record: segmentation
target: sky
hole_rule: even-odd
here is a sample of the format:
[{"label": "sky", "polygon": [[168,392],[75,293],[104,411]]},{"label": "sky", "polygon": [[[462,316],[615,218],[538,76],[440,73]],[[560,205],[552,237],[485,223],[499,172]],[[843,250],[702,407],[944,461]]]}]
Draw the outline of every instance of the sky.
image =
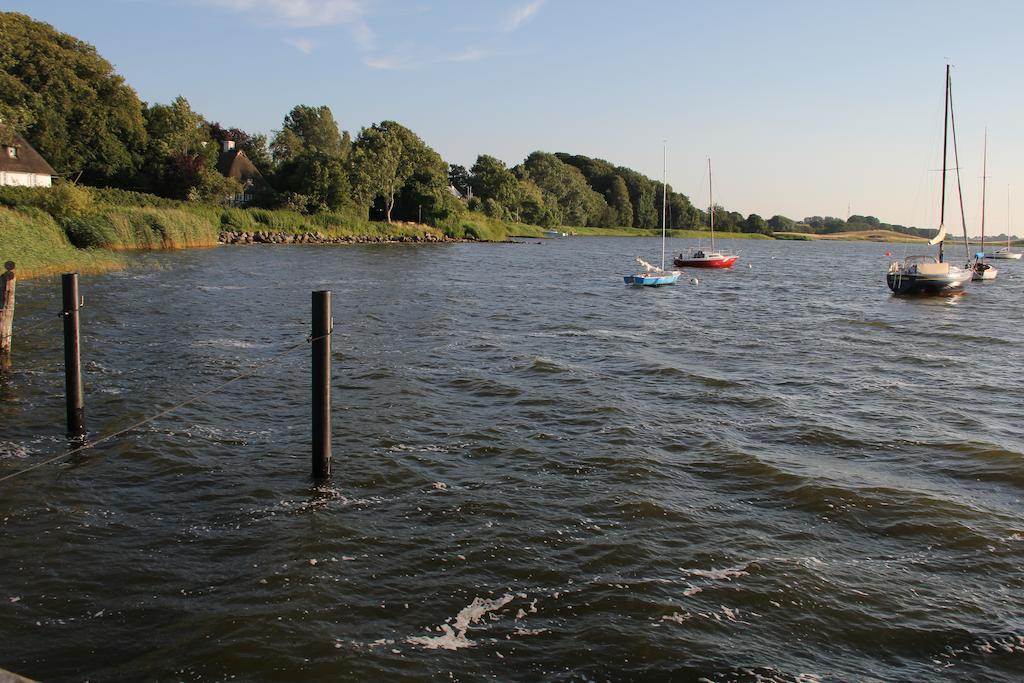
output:
[{"label": "sky", "polygon": [[[449,162],[470,167],[479,154],[490,154],[513,166],[535,150],[595,156],[660,179],[667,148],[669,184],[700,206],[708,205],[707,159],[713,162],[715,201],[731,210],[768,216],[873,215],[886,222],[923,227],[938,225],[945,64],[951,63],[961,177],[969,234],[980,233],[983,132],[988,129],[986,234],[1024,230],[1024,52],[1017,47],[1024,2],[980,0],[969,5],[948,1],[805,0],[695,2],[650,0],[489,0],[485,2],[402,0],[0,0],[0,10],[22,12],[94,45],[147,103],[166,103],[181,94],[209,121],[271,135],[294,105],[328,105],[342,128],[351,132],[388,118],[408,126]],[[959,229],[960,216],[955,194],[949,194],[946,224]]]}]

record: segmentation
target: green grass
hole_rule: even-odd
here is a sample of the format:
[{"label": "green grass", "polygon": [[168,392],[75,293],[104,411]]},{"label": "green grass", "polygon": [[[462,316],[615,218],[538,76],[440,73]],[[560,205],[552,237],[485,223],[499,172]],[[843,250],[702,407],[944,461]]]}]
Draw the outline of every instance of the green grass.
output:
[{"label": "green grass", "polygon": [[100,272],[119,269],[123,266],[123,259],[112,252],[94,249],[78,249],[71,244],[63,230],[51,216],[43,211],[35,208],[13,209],[0,207],[0,261],[13,260],[17,265],[16,271],[19,278],[25,279],[64,272]]}]

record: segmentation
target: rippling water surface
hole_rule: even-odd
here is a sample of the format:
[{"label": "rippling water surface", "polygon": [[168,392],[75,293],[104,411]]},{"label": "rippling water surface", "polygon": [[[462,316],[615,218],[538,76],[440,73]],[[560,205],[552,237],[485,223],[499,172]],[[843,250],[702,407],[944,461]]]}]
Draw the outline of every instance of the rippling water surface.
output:
[{"label": "rippling water surface", "polygon": [[[1021,680],[1024,675],[1024,428],[1021,424],[1024,263],[1005,263],[997,282],[973,284],[963,297],[894,299],[885,286],[886,248],[900,255],[905,247],[862,243],[741,242],[739,266],[727,272],[688,272],[674,288],[634,289],[621,285],[635,255],[656,258],[660,240],[573,238],[502,245],[241,247],[140,256],[128,272],[81,278],[86,407],[91,439],[114,432],[273,359],[257,374],[71,459],[0,484],[0,667],[45,680],[664,680],[765,681]],[[13,373],[0,378],[0,477],[63,451],[64,406],[58,283],[50,279],[19,284]],[[309,333],[310,290],[334,291],[334,476],[319,487],[309,480],[309,351],[285,352]]]}]

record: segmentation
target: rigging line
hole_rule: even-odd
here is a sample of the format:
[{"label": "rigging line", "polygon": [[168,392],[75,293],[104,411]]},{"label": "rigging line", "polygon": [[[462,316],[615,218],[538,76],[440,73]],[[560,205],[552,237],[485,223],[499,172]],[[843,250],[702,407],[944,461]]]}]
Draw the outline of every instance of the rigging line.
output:
[{"label": "rigging line", "polygon": [[963,231],[965,252],[968,263],[971,259],[970,248],[967,234],[966,221],[958,157],[958,148],[956,136],[955,121],[951,88],[951,82],[949,85],[949,103],[951,128],[953,143],[954,159],[954,163],[957,169],[956,171],[958,195],[961,212],[962,225]]},{"label": "rigging line", "polygon": [[292,346],[263,363],[220,384],[131,425],[104,436],[94,441],[12,473],[0,477],[0,483],[49,464],[65,459],[111,440],[141,426],[154,421],[198,400],[214,393],[233,383],[249,377],[269,366],[279,361],[292,352],[310,343],[330,337],[334,327],[325,334],[315,338],[311,336],[299,343]]}]

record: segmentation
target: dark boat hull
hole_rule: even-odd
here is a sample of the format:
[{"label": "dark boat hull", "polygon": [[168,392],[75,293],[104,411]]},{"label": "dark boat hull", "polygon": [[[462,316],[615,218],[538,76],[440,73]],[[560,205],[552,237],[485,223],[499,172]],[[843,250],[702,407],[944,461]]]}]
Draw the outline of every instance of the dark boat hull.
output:
[{"label": "dark boat hull", "polygon": [[894,294],[942,294],[962,290],[964,283],[970,279],[971,275],[969,271],[964,273],[939,276],[931,275],[908,274],[899,272],[887,272],[887,284]]}]

